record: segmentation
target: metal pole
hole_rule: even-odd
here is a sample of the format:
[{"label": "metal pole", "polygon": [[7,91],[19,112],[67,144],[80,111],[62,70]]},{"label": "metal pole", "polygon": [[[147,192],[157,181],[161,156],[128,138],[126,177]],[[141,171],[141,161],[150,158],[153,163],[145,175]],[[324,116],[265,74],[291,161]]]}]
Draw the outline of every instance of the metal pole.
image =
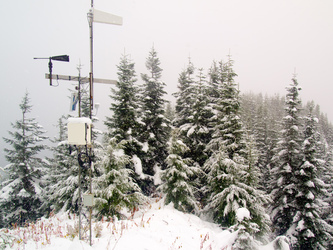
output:
[{"label": "metal pole", "polygon": [[81,117],[81,63],[80,63],[77,69],[78,69],[79,73],[78,80],[78,116]]},{"label": "metal pole", "polygon": [[[91,0],[91,9],[89,21],[90,31],[90,115],[89,113],[90,119],[92,119],[93,99],[93,9],[94,5],[93,0]],[[89,163],[90,175],[89,173],[90,184],[89,191],[91,195],[92,193],[92,159],[91,161],[92,153],[92,147],[90,147],[89,158]],[[92,207],[90,207],[89,210],[89,229],[90,233],[89,237],[90,241],[90,246],[92,246],[92,221],[91,223],[92,215]],[[91,143],[92,141],[92,127],[91,129]]]},{"label": "metal pole", "polygon": [[[82,199],[81,194],[81,167],[79,162],[79,178],[78,176],[79,182],[79,240],[81,240],[81,222],[82,224],[81,219],[81,206],[82,208],[81,199]],[[78,148],[78,154],[80,154],[79,152],[80,148]]]},{"label": "metal pole", "polygon": [[[79,162],[79,240],[81,240],[82,239],[81,232],[82,223],[81,218],[82,203],[81,186],[81,167]],[[78,116],[81,117],[81,90],[80,92],[81,84],[81,63],[77,68],[79,72],[78,83],[78,97],[79,101],[78,110]],[[78,148],[78,154],[80,150],[81,150],[79,146]]]},{"label": "metal pole", "polygon": [[91,11],[89,14],[89,18],[90,36],[90,75],[89,73],[90,79],[90,118],[91,120],[93,105],[93,80],[94,82],[93,75],[93,8],[93,0],[91,2]]}]

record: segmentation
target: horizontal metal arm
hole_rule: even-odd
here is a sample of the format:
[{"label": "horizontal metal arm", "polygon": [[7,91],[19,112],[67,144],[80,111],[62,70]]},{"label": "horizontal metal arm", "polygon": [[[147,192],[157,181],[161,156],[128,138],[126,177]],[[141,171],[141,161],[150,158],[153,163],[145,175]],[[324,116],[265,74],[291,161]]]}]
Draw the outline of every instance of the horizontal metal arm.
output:
[{"label": "horizontal metal arm", "polygon": [[[52,74],[52,79],[57,80],[75,81],[78,81],[79,79],[79,77],[77,76],[62,75]],[[117,82],[116,80],[102,79],[98,78],[94,78],[94,83],[112,84],[116,84]],[[80,78],[81,82],[82,83],[88,83],[89,81],[89,77],[82,77]],[[45,73],[45,79],[50,79],[50,74]]]}]

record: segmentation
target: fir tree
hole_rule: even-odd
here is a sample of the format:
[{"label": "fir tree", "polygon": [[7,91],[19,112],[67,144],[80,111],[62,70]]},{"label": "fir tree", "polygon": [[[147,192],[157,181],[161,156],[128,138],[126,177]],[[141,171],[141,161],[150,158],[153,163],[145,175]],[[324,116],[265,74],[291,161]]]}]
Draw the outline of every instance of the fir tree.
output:
[{"label": "fir tree", "polygon": [[153,181],[153,177],[155,174],[155,168],[165,169],[165,160],[167,156],[167,143],[170,131],[169,126],[170,126],[168,121],[165,117],[165,112],[164,107],[166,102],[163,97],[166,93],[164,90],[165,84],[160,79],[162,74],[162,70],[160,67],[160,61],[154,48],[152,48],[146,62],[146,67],[150,74],[142,74],[141,76],[144,82],[141,93],[142,100],[141,101],[141,112],[140,116],[142,124],[141,130],[140,141],[145,145],[145,154],[141,157],[142,163],[143,173],[147,176],[146,183],[143,188],[143,190],[146,194],[150,194],[155,189]]},{"label": "fir tree", "polygon": [[185,124],[189,123],[189,118],[192,114],[192,110],[194,99],[194,95],[193,91],[194,89],[190,86],[194,84],[194,73],[195,69],[190,60],[189,63],[186,69],[181,72],[178,79],[178,92],[174,93],[174,95],[176,98],[176,103],[175,108],[176,116],[173,122],[174,127],[179,127]]},{"label": "fir tree", "polygon": [[189,146],[191,158],[200,166],[202,167],[204,163],[208,158],[207,150],[205,152],[205,148],[211,137],[211,129],[209,126],[209,121],[212,116],[211,107],[209,106],[208,89],[206,78],[203,73],[203,69],[199,69],[199,72],[197,77],[197,81],[190,85],[190,90],[192,102],[191,107],[192,112],[188,119],[187,123],[183,124],[180,128],[184,137],[184,142]]},{"label": "fir tree", "polygon": [[245,143],[243,136],[244,131],[242,127],[242,123],[240,119],[240,108],[239,93],[234,82],[234,77],[237,76],[232,67],[233,63],[231,59],[226,63],[220,62],[218,70],[215,74],[215,81],[218,81],[212,85],[214,87],[212,91],[210,103],[214,115],[211,119],[211,125],[213,128],[212,138],[208,145],[208,150],[212,150],[219,149],[222,144],[226,151],[227,150],[229,159],[232,159],[234,154],[244,155]]},{"label": "fir tree", "polygon": [[116,216],[121,219],[121,211],[123,208],[134,209],[143,202],[145,198],[141,193],[141,189],[130,176],[133,174],[131,170],[125,167],[132,159],[124,153],[125,141],[117,143],[115,138],[110,140],[104,152],[104,156],[100,164],[103,168],[101,176],[94,178],[93,184],[96,197],[96,207],[98,211],[98,216]]},{"label": "fir tree", "polygon": [[113,113],[112,117],[107,117],[105,123],[108,129],[107,144],[110,144],[109,140],[116,140],[117,144],[121,142],[124,147],[125,154],[134,160],[128,162],[126,167],[135,171],[133,176],[138,184],[142,186],[144,175],[142,175],[142,170],[136,167],[141,165],[141,159],[144,155],[143,146],[138,139],[141,132],[141,128],[142,124],[140,123],[138,115],[139,109],[139,89],[136,85],[136,80],[135,65],[130,59],[128,55],[123,55],[118,66],[118,80],[116,85],[116,89],[112,89],[112,95],[110,95],[113,101],[109,110]]},{"label": "fir tree", "polygon": [[326,144],[325,147],[325,151],[326,153],[323,158],[324,158],[324,170],[321,176],[321,178],[325,183],[325,184],[329,186],[327,187],[328,195],[327,197],[324,197],[324,201],[329,205],[324,209],[323,217],[327,223],[329,223],[332,227],[333,225],[333,150],[333,146],[331,145]]},{"label": "fir tree", "polygon": [[270,201],[269,197],[259,190],[255,183],[259,182],[258,179],[251,171],[259,172],[253,166],[245,164],[246,160],[242,156],[235,155],[233,159],[228,158],[227,151],[222,149],[220,151],[213,152],[213,154],[206,163],[206,169],[211,169],[208,173],[207,186],[207,192],[209,195],[205,209],[206,212],[212,216],[215,221],[225,227],[229,227],[236,224],[236,213],[239,208],[243,207],[249,210],[252,216],[251,221],[259,226],[258,237],[262,236],[269,231],[270,222],[266,214],[264,207]]},{"label": "fir tree", "polygon": [[205,170],[208,176],[207,181],[206,194],[208,198],[205,211],[212,214],[215,221],[226,227],[230,227],[236,223],[236,212],[238,208],[243,207],[249,210],[252,216],[251,222],[258,223],[260,234],[263,234],[269,230],[269,221],[265,215],[264,206],[269,200],[258,188],[258,170],[256,167],[256,161],[257,157],[255,148],[251,142],[247,147],[245,139],[245,134],[239,116],[239,108],[238,91],[235,86],[233,77],[237,74],[233,73],[231,60],[226,64],[220,63],[219,71],[215,73],[215,79],[221,82],[215,86],[212,105],[214,109],[215,116],[211,119],[213,127],[213,132],[211,141],[207,145],[206,150],[210,151],[211,155],[205,164]]},{"label": "fir tree", "polygon": [[[116,138],[118,143],[123,140],[129,141],[132,138],[137,138],[139,131],[138,116],[137,111],[138,113],[138,89],[135,85],[136,82],[134,64],[127,55],[123,55],[118,66],[118,80],[116,85],[117,89],[112,89],[112,95],[110,96],[114,101],[111,105],[110,109],[113,113],[112,117],[106,117],[105,124],[109,130],[109,138]],[[130,155],[133,155],[133,150],[129,145],[127,150],[124,151]]]},{"label": "fir tree", "polygon": [[196,199],[194,195],[195,193],[195,184],[194,186],[191,180],[191,178],[201,170],[192,166],[193,161],[189,158],[183,158],[184,153],[190,149],[179,139],[179,130],[175,129],[172,134],[171,138],[169,142],[168,156],[166,159],[167,167],[162,173],[161,178],[164,183],[162,184],[160,188],[166,195],[165,204],[173,203],[175,208],[183,212],[192,212],[196,213],[198,211],[198,207]]},{"label": "fir tree", "polygon": [[254,236],[259,230],[260,232],[259,227],[256,223],[252,222],[251,221],[251,217],[250,213],[247,209],[242,207],[243,208],[239,208],[236,212],[236,221],[237,221],[236,225],[232,226],[231,229],[233,231],[237,231],[237,237],[233,245],[233,249],[238,250],[254,250],[258,249],[259,243],[255,240]]},{"label": "fir tree", "polygon": [[275,167],[271,171],[273,176],[272,183],[272,192],[271,194],[274,201],[271,206],[272,216],[273,222],[277,235],[284,235],[292,225],[293,219],[297,212],[296,199],[295,199],[298,193],[298,183],[295,174],[302,162],[303,157],[301,147],[302,140],[300,111],[301,105],[301,101],[299,98],[299,94],[300,88],[296,79],[292,78],[292,83],[287,89],[285,109],[286,115],[283,120],[283,129],[276,153],[272,160]]},{"label": "fir tree", "polygon": [[9,175],[8,179],[2,184],[0,199],[0,210],[5,211],[3,219],[5,224],[17,223],[22,225],[29,220],[34,220],[43,215],[43,212],[40,208],[43,203],[42,195],[44,186],[44,177],[47,165],[38,155],[46,146],[40,143],[47,137],[43,135],[45,133],[40,125],[36,122],[34,118],[29,118],[28,115],[32,109],[27,92],[19,106],[22,112],[22,119],[16,121],[12,126],[17,131],[8,133],[12,138],[4,138],[4,141],[10,145],[13,149],[5,148],[6,158],[9,163],[4,169]]},{"label": "fir tree", "polygon": [[170,122],[171,124],[172,122],[175,118],[175,107],[170,103],[172,102],[168,102],[166,105],[165,112],[165,116]]},{"label": "fir tree", "polygon": [[298,193],[296,197],[297,212],[293,220],[293,224],[286,234],[290,236],[293,249],[327,249],[328,245],[328,242],[332,242],[333,238],[331,234],[333,233],[333,227],[329,225],[321,218],[323,209],[325,204],[321,198],[329,196],[324,183],[319,177],[324,169],[323,165],[324,161],[318,158],[317,150],[319,149],[318,144],[320,136],[317,131],[317,127],[318,119],[313,116],[313,106],[310,106],[309,114],[305,119],[304,141],[302,145],[303,157],[303,161],[301,165],[297,170],[294,177],[297,178],[297,187]]},{"label": "fir tree", "polygon": [[[67,141],[67,130],[64,121],[66,119],[63,115],[58,121],[58,125],[59,132],[58,137],[51,141],[56,144],[52,149],[53,153],[52,159],[50,159],[51,165],[51,174],[49,178],[48,190],[52,207],[56,212],[61,211],[69,211],[73,213],[78,213],[79,209],[79,169],[78,154],[81,154],[81,149],[70,146]],[[88,188],[88,182],[87,178],[89,175],[86,164],[84,168],[81,169],[81,192],[85,192]]]}]

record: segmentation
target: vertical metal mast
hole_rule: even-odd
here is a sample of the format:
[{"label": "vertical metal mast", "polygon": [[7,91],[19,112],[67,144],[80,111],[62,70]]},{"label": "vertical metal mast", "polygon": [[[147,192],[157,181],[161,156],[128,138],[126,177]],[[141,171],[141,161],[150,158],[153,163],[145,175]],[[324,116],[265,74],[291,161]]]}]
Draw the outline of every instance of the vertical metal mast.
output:
[{"label": "vertical metal mast", "polygon": [[90,81],[90,119],[92,118],[93,100],[93,61],[93,17],[93,9],[94,5],[93,0],[91,0],[91,9],[89,13],[88,14],[88,18],[90,30],[90,75],[89,73]]},{"label": "vertical metal mast", "polygon": [[[93,19],[94,19],[93,15],[93,10],[94,4],[93,0],[91,0],[91,9],[89,13],[88,14],[88,19],[90,31],[90,75],[89,73],[90,81],[90,99],[89,97],[90,102],[90,106],[89,110],[90,110],[89,114],[89,118],[92,119],[93,99]],[[89,178],[90,182],[89,189],[89,193],[92,194],[92,147],[90,147],[89,152]],[[90,246],[92,246],[92,207],[89,207],[89,238]],[[92,136],[92,130],[91,132],[91,138]],[[92,137],[91,140],[92,142]]]},{"label": "vertical metal mast", "polygon": [[[107,13],[100,11],[98,11],[94,10],[94,4],[93,0],[91,0],[91,9],[88,14],[88,19],[90,31],[90,72],[89,76],[90,80],[90,119],[92,119],[93,101],[93,85],[94,81],[93,72],[93,22],[107,23],[108,24],[122,25],[122,17],[117,16]],[[89,150],[89,175],[90,182],[89,193],[92,194],[92,170],[93,166],[92,157],[92,145]],[[91,223],[92,213],[92,206],[90,206],[89,213],[90,241],[90,245],[92,245],[92,227]],[[93,135],[92,131],[90,132],[91,136]],[[93,141],[91,137],[91,142]]]}]

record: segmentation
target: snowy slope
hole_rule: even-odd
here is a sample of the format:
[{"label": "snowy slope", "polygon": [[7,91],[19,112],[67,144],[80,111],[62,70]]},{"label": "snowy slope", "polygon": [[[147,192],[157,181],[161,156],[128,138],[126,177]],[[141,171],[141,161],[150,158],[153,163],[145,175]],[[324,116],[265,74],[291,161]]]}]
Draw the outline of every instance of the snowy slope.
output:
[{"label": "snowy slope", "polygon": [[[9,235],[16,237],[11,247],[7,247],[7,249],[63,249],[61,250],[72,249],[78,250],[83,249],[117,249],[121,250],[132,249],[186,249],[190,250],[199,249],[230,249],[237,234],[221,230],[218,225],[201,220],[199,217],[189,214],[185,214],[174,209],[172,205],[164,206],[162,200],[154,201],[145,208],[147,209],[141,209],[130,219],[111,222],[94,222],[92,227],[93,229],[93,243],[91,247],[86,241],[79,241],[72,229],[79,218],[73,218],[69,219],[67,214],[57,215],[49,219],[43,219],[35,224],[31,224],[24,228],[19,228],[8,231],[1,230],[2,238]],[[263,250],[270,250],[274,249],[272,243],[260,249]],[[96,237],[97,231],[100,231],[100,236]]]}]

